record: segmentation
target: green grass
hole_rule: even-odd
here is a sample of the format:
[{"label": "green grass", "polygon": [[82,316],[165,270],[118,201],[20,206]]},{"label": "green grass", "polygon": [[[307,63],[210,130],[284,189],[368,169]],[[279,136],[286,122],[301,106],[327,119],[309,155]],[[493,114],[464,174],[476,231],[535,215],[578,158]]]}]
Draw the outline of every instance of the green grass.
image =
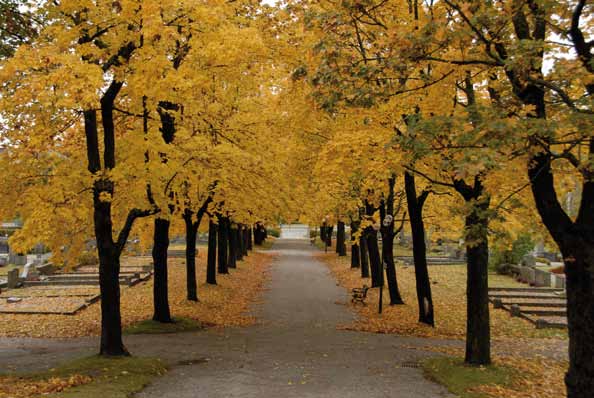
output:
[{"label": "green grass", "polygon": [[253,248],[255,249],[262,250],[270,250],[273,246],[274,242],[275,241],[271,239],[267,239],[260,245],[259,246],[254,244]]},{"label": "green grass", "polygon": [[487,395],[470,390],[481,385],[491,384],[505,386],[510,385],[513,381],[514,370],[508,367],[492,365],[488,366],[477,367],[465,365],[462,359],[458,358],[444,357],[438,357],[425,360],[422,364],[425,376],[431,380],[443,385],[452,393],[462,398],[487,398]]},{"label": "green grass", "polygon": [[45,382],[55,378],[68,379],[72,376],[77,375],[88,376],[92,379],[89,383],[67,388],[63,391],[44,395],[49,398],[127,398],[140,391],[155,378],[164,374],[167,370],[165,366],[159,359],[138,357],[122,357],[108,358],[96,356],[75,359],[48,371],[33,373],[5,374],[9,376],[19,377],[26,382]]},{"label": "green grass", "polygon": [[489,282],[489,286],[492,287],[516,288],[524,288],[528,286],[528,285],[522,283],[517,281],[511,276],[498,274],[494,272],[489,272],[488,276]]},{"label": "green grass", "polygon": [[323,250],[325,249],[325,243],[318,237],[316,237],[314,241],[314,244],[318,249]]},{"label": "green grass", "polygon": [[22,271],[23,266],[19,266],[11,264],[1,267],[0,268],[0,275],[5,276],[7,275],[9,271],[15,268],[18,268],[20,274]]},{"label": "green grass", "polygon": [[162,323],[151,320],[145,320],[132,324],[124,329],[124,334],[156,334],[175,333],[195,331],[204,329],[205,326],[200,322],[189,318],[175,318],[173,323]]}]

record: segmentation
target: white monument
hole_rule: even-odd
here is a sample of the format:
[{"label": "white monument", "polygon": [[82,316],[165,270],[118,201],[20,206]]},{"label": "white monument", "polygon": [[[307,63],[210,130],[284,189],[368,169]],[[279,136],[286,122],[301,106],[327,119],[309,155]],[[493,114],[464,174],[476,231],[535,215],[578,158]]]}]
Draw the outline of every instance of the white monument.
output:
[{"label": "white monument", "polygon": [[309,239],[309,226],[305,224],[281,224],[280,229],[281,228],[280,239]]}]

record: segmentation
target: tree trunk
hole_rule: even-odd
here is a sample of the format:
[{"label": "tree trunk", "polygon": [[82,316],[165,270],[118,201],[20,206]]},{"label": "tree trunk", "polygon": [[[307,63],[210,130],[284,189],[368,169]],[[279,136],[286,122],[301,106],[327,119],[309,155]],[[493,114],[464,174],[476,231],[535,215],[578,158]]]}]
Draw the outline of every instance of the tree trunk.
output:
[{"label": "tree trunk", "polygon": [[333,226],[326,226],[325,229],[326,247],[331,247],[332,245],[332,238]]},{"label": "tree trunk", "polygon": [[186,271],[187,299],[191,301],[198,301],[197,290],[195,257],[196,259],[196,244],[198,225],[192,221],[192,212],[186,211],[183,216],[185,224],[186,234]]},{"label": "tree trunk", "polygon": [[383,274],[383,267],[382,267],[376,230],[371,227],[367,227],[365,230],[367,243],[367,251],[368,251],[370,267],[371,271],[372,287],[380,287],[383,283],[382,272]]},{"label": "tree trunk", "polygon": [[248,247],[247,236],[246,231],[247,233],[247,228],[244,226],[242,226],[240,237],[242,242],[243,257],[248,255]]},{"label": "tree trunk", "polygon": [[423,206],[428,194],[427,190],[417,197],[414,175],[406,171],[404,178],[405,178],[405,189],[413,243],[413,253],[416,281],[416,289],[419,312],[419,322],[434,326],[434,313],[429,275],[428,270],[426,256],[425,231],[422,213]]},{"label": "tree trunk", "polygon": [[228,243],[229,250],[228,257],[228,268],[236,268],[237,254],[237,246],[235,230],[231,225],[230,220],[227,224],[228,232],[228,238],[229,236]]},{"label": "tree trunk", "polygon": [[361,264],[361,278],[369,278],[370,274],[369,269],[367,242],[367,240],[364,232],[360,238],[359,244]]},{"label": "tree trunk", "polygon": [[207,272],[206,273],[206,283],[216,285],[217,283],[216,279],[217,263],[216,264],[217,256],[217,226],[212,219],[209,220],[208,243]]},{"label": "tree trunk", "polygon": [[400,294],[397,280],[396,269],[393,254],[393,248],[394,234],[390,233],[386,233],[382,239],[382,254],[383,262],[386,267],[386,275],[388,283],[388,287],[390,296],[390,305],[404,304],[404,303]]},{"label": "tree trunk", "polygon": [[241,226],[238,225],[237,228],[235,228],[234,232],[235,236],[235,240],[236,250],[235,254],[237,261],[243,261],[243,239],[241,239]]},{"label": "tree trunk", "polygon": [[253,246],[252,235],[253,237],[252,229],[250,226],[246,231],[247,237],[247,247],[249,251],[251,251],[253,250]]},{"label": "tree trunk", "polygon": [[570,366],[565,378],[568,392],[568,398],[582,398],[591,397],[594,387],[594,279],[594,241],[576,237],[561,249],[565,262],[567,305],[567,313],[569,328],[569,352]]},{"label": "tree trunk", "polygon": [[339,221],[337,227],[337,252],[339,256],[345,256],[347,255],[346,250],[346,237],[345,224],[343,221]]},{"label": "tree trunk", "polygon": [[359,221],[352,221],[351,224],[351,234],[350,232],[351,238],[351,268],[358,268],[361,266],[360,251],[358,242],[354,235],[355,235],[358,230],[359,226]]},{"label": "tree trunk", "polygon": [[472,231],[471,236],[466,239],[473,243],[466,246],[467,260],[467,329],[465,362],[476,365],[485,365],[490,364],[490,328],[488,294],[488,239],[487,235],[488,221],[485,215],[488,208],[488,201],[484,206],[475,205],[471,213],[466,218],[465,224],[467,231]]},{"label": "tree trunk", "polygon": [[152,252],[154,267],[154,284],[153,288],[154,306],[154,311],[153,320],[164,323],[168,323],[172,322],[168,299],[167,255],[169,243],[169,221],[164,219],[156,218],[154,224],[154,243]]},{"label": "tree trunk", "polygon": [[[128,356],[129,353],[122,342],[120,302],[120,295],[119,274],[120,270],[119,255],[112,238],[111,202],[104,202],[100,200],[100,193],[104,190],[96,188],[101,182],[96,182],[94,190],[94,222],[99,261],[99,275],[101,299],[101,330],[100,355],[111,356]],[[108,182],[109,187],[106,191],[113,191],[113,184]]]},{"label": "tree trunk", "polygon": [[223,274],[228,274],[228,237],[227,218],[219,216],[218,221],[218,273]]},{"label": "tree trunk", "polygon": [[[388,184],[389,188],[386,200],[381,202],[380,211],[381,225],[380,229],[382,236],[382,269],[385,265],[390,298],[390,305],[404,304],[400,294],[397,280],[396,267],[393,252],[393,244],[395,235],[394,228],[394,204],[395,196],[394,191],[395,181],[395,177],[393,174],[388,180]],[[399,205],[398,211],[401,210]]]},{"label": "tree trunk", "polygon": [[[565,213],[558,200],[551,168],[551,156],[543,152],[534,156],[529,164],[529,175],[535,203],[542,220],[561,251],[565,265],[568,331],[569,337],[569,368],[565,378],[568,398],[590,398],[594,389],[594,318],[594,175],[589,179],[585,178],[582,184],[582,197],[577,217],[574,221]],[[590,159],[594,158],[594,139],[590,139],[589,148]]]}]

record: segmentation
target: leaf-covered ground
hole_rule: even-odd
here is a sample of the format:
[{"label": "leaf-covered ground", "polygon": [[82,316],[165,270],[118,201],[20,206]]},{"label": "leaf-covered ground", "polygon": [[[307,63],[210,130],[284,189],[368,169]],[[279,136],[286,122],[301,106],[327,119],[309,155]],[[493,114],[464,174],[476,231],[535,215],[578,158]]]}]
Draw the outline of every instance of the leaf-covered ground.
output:
[{"label": "leaf-covered ground", "polygon": [[[257,300],[267,278],[269,266],[273,257],[270,253],[252,252],[239,263],[237,269],[231,269],[229,275],[217,275],[218,286],[205,284],[206,250],[200,250],[196,260],[199,303],[186,301],[186,282],[185,259],[172,257],[169,261],[169,299],[173,317],[183,317],[218,326],[246,326],[254,323],[255,318],[247,313],[251,303]],[[100,334],[100,305],[97,303],[75,315],[38,315],[0,314],[0,337],[76,337]],[[152,318],[153,305],[152,300],[153,283],[152,279],[130,288],[122,287],[121,299],[122,321],[124,327],[143,320]],[[135,258],[128,261],[133,265]]]},{"label": "leaf-covered ground", "polygon": [[165,373],[167,369],[159,359],[153,358],[132,357],[120,358],[105,358],[94,356],[74,360],[63,364],[46,372],[8,375],[0,375],[0,398],[35,398],[43,396],[50,398],[126,398],[139,391],[153,379]]},{"label": "leaf-covered ground", "polygon": [[[567,368],[566,331],[551,329],[536,329],[534,325],[520,318],[512,318],[506,311],[496,310],[491,306],[491,327],[493,359],[495,364],[509,367],[514,370],[514,379],[508,384],[488,384],[473,386],[465,397],[548,398],[565,397],[564,375]],[[378,289],[369,289],[366,306],[349,304],[358,314],[357,320],[352,324],[340,326],[346,329],[379,333],[391,333],[411,336],[456,339],[464,340],[466,324],[466,270],[464,265],[429,266],[436,321],[436,327],[432,328],[418,323],[418,309],[416,299],[414,267],[399,265],[397,270],[400,292],[406,304],[394,306],[385,305],[382,314],[378,315]],[[319,258],[326,263],[340,285],[348,289],[371,284],[370,280],[361,280],[360,269],[351,269],[349,257],[338,258],[334,252],[318,254]],[[429,345],[425,347],[409,347],[418,349],[429,350],[456,357],[463,357],[464,351],[460,345]],[[489,286],[522,286],[509,277],[489,274]],[[384,291],[384,303],[390,303],[387,285]]]},{"label": "leaf-covered ground", "polygon": [[[384,289],[384,305],[382,315],[378,314],[378,289],[369,289],[365,305],[352,305],[360,317],[351,325],[344,325],[344,328],[362,331],[429,337],[464,339],[465,335],[466,321],[466,266],[460,265],[429,266],[429,271],[431,283],[436,325],[432,328],[418,322],[418,308],[416,293],[414,267],[397,265],[397,272],[399,288],[405,304],[390,306],[387,285]],[[495,310],[491,308],[491,332],[493,338],[553,338],[564,339],[567,335],[565,331],[554,329],[536,329],[534,325],[523,319],[510,317],[508,312],[501,310]],[[360,278],[360,269],[351,269],[349,257],[337,257],[335,253],[319,253],[320,257],[327,265],[340,284],[349,290],[364,284],[371,285],[371,280]],[[489,286],[523,286],[509,277],[490,274]]]},{"label": "leaf-covered ground", "polygon": [[492,366],[471,367],[464,365],[462,357],[441,357],[431,358],[423,362],[423,367],[427,377],[445,386],[453,393],[462,398],[487,398],[491,397],[520,398],[554,398],[566,396],[563,378],[567,366],[566,362],[540,358],[523,358],[506,356],[496,358]]}]

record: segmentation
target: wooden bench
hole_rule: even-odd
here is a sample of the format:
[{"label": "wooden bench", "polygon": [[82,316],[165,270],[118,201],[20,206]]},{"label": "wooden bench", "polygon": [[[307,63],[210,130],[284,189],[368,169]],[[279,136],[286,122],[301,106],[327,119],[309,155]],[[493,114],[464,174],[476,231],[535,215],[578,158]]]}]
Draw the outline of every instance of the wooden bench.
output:
[{"label": "wooden bench", "polygon": [[353,304],[362,303],[360,304],[365,304],[365,301],[369,288],[367,285],[363,285],[363,287],[361,288],[353,288],[352,291],[352,300],[351,300]]}]

